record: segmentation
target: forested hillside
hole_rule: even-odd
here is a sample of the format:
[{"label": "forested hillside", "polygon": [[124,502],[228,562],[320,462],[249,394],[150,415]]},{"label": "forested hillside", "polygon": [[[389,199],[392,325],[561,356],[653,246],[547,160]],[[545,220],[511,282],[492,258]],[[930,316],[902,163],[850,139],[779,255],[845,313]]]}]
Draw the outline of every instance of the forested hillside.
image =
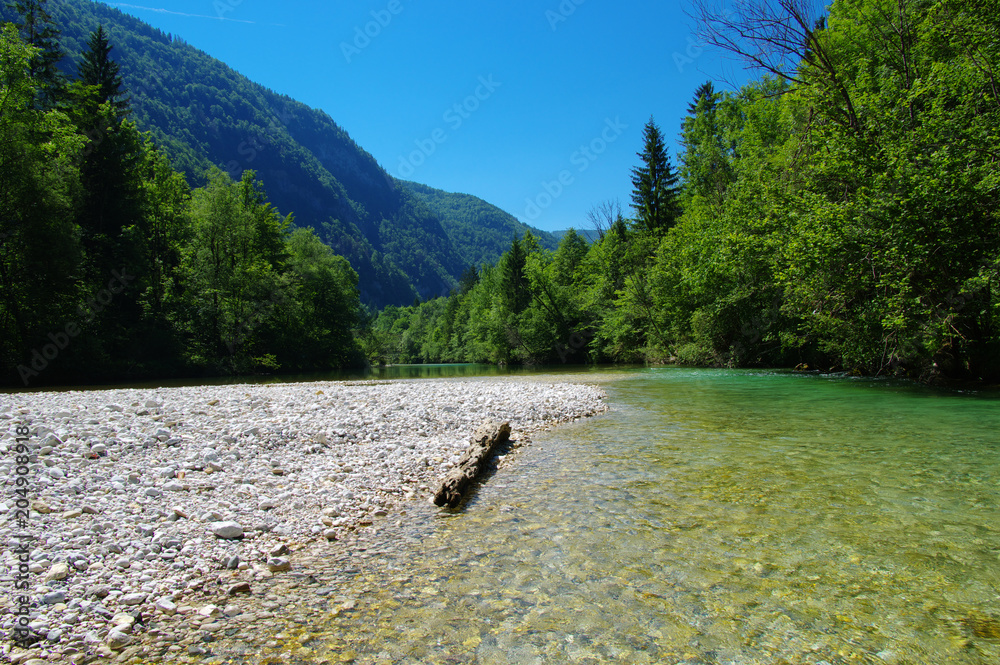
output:
[{"label": "forested hillside", "polygon": [[[326,114],[256,84],[175,36],[166,34],[118,10],[86,0],[63,0],[45,5],[60,33],[58,40],[66,57],[60,68],[74,73],[91,32],[103,25],[131,100],[131,118],[141,131],[148,131],[192,187],[205,185],[209,167],[217,166],[238,181],[244,170],[253,169],[264,184],[270,202],[283,213],[293,213],[295,226],[311,227],[359,272],[362,300],[377,307],[447,294],[468,264],[465,256],[494,262],[502,251],[494,242],[486,251],[473,244],[478,241],[477,221],[452,215],[446,225],[405,187],[401,187]],[[16,11],[0,2],[0,21],[16,20]],[[506,245],[515,234],[514,230],[501,239]]]},{"label": "forested hillside", "polygon": [[[265,178],[241,167],[239,179],[216,167],[194,191],[170,161],[171,142],[161,149],[130,118],[144,91],[131,92],[114,60],[114,32],[92,31],[61,77],[54,21],[46,21],[40,0],[23,0],[0,42],[0,346],[10,381],[36,382],[57,378],[332,368],[360,361],[537,363],[662,361],[740,367],[793,367],[938,380],[1000,381],[1000,18],[988,0],[836,0],[825,15],[810,14],[806,0],[747,1],[743,13],[720,15],[702,11],[703,38],[765,70],[741,90],[719,93],[710,81],[695,90],[683,122],[666,133],[650,118],[638,149],[629,215],[615,202],[594,202],[595,241],[569,231],[553,246],[479,200],[391,180],[324,117],[235,78],[286,119],[253,159]],[[298,154],[302,187],[339,205],[339,216],[293,231],[292,209],[273,206],[265,166],[280,184],[284,167],[278,153]],[[201,72],[214,88],[162,113],[177,118],[208,100],[230,98],[218,69]],[[412,303],[416,292],[451,294],[409,306],[388,306],[369,323],[359,300],[358,273],[371,301]],[[216,152],[240,137],[220,121],[216,131],[193,120],[190,147],[221,134]],[[164,35],[134,37],[118,28],[122,40],[139,39],[182,54],[194,51]],[[327,135],[338,137],[322,160],[297,137]],[[200,150],[181,147],[181,163],[200,169]],[[495,264],[488,257],[514,229],[519,234]],[[353,180],[325,164],[355,159]],[[461,229],[463,215],[479,220],[480,229]],[[357,271],[333,251],[361,262]],[[353,189],[388,197],[354,197]],[[185,85],[160,82],[182,95]],[[681,149],[669,151],[675,129]]]},{"label": "forested hillside", "polygon": [[558,239],[552,234],[529,227],[508,213],[475,196],[466,194],[450,193],[413,182],[401,181],[402,185],[411,192],[430,209],[433,214],[441,220],[443,227],[455,244],[466,266],[480,266],[494,263],[505,252],[513,238],[520,237],[529,231],[533,233],[541,246],[547,249],[556,249]]},{"label": "forested hillside", "polygon": [[414,361],[564,362],[668,360],[701,365],[795,367],[920,379],[1000,380],[1000,25],[995,3],[984,0],[857,0],[833,2],[826,17],[810,13],[811,2],[784,0],[777,3],[743,2],[741,11],[718,16],[706,3],[698,3],[704,40],[742,57],[765,72],[760,79],[735,92],[718,93],[710,82],[697,89],[680,127],[681,146],[674,169],[664,134],[651,119],[633,179],[632,217],[612,213],[615,205],[599,204],[595,215],[605,220],[603,237],[589,247],[575,234],[566,234],[555,253],[542,248],[529,233],[514,243],[501,261],[464,283],[460,293],[415,307],[386,309],[376,323],[377,352],[387,359]]},{"label": "forested hillside", "polygon": [[174,171],[165,153],[129,119],[131,94],[112,55],[114,47],[102,27],[90,34],[71,74],[58,68],[63,59],[55,24],[41,2],[28,0],[19,4],[14,23],[0,25],[0,353],[5,371],[0,381],[25,387],[67,381],[85,382],[151,376],[327,369],[364,363],[356,335],[364,322],[356,272],[307,228],[292,229],[292,216],[278,214],[253,170],[243,171],[238,181],[217,167],[207,174],[207,185],[192,191],[182,174]]}]

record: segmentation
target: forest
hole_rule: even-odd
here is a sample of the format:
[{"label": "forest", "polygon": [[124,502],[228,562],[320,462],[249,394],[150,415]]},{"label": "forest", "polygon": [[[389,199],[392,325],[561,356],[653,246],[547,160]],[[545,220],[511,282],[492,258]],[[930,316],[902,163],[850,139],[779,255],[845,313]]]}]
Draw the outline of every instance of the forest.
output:
[{"label": "forest", "polygon": [[589,246],[577,233],[566,234],[555,252],[543,249],[529,233],[514,240],[500,261],[466,274],[451,296],[409,307],[387,307],[374,323],[368,349],[371,357],[388,362],[594,363],[659,362],[734,367],[789,367],[935,380],[1000,380],[1000,16],[988,0],[850,0],[833,2],[825,16],[811,16],[804,1],[743,2],[739,13],[718,13],[706,4],[695,4],[704,41],[738,55],[762,73],[738,91],[718,93],[711,81],[698,89],[679,128],[680,146],[673,164],[663,132],[651,118],[634,173],[630,215],[615,201],[597,203],[589,217],[601,237]]},{"label": "forest", "polygon": [[[505,364],[665,362],[730,367],[791,367],[925,380],[1000,380],[1000,82],[1000,19],[987,0],[853,0],[833,3],[822,17],[809,15],[798,0],[747,2],[741,14],[719,14],[700,4],[703,40],[744,57],[762,71],[761,77],[735,91],[718,92],[710,81],[693,92],[673,160],[666,135],[651,117],[637,154],[628,209],[617,201],[596,202],[588,221],[597,239],[566,232],[556,245],[471,198],[446,197],[414,183],[397,183],[407,214],[465,238],[434,255],[465,269],[455,278],[412,248],[446,235],[396,236],[385,218],[379,246],[396,258],[387,264],[353,222],[331,219],[316,230],[278,212],[257,173],[210,167],[194,189],[154,133],[139,132],[107,32],[94,29],[68,75],[56,25],[40,0],[12,2],[19,19],[0,32],[0,347],[8,383],[19,386],[129,378],[322,370],[371,363],[483,362]],[[450,295],[372,310],[362,304],[361,292],[373,279],[414,295],[410,274],[454,286]],[[371,267],[386,274],[361,276],[342,255],[353,251],[372,258]],[[497,261],[474,246],[502,243],[507,249]],[[329,240],[336,225],[343,227],[347,248]]]},{"label": "forest", "polygon": [[180,376],[344,367],[364,363],[355,335],[363,319],[356,272],[309,228],[294,228],[292,215],[282,216],[268,201],[262,184],[249,169],[237,180],[217,167],[208,172],[205,186],[191,190],[182,174],[174,170],[165,154],[129,119],[130,99],[112,55],[114,47],[101,27],[91,34],[74,77],[67,77],[57,66],[63,57],[57,38],[58,31],[40,1],[16,2],[22,21],[0,28],[0,280],[0,354],[5,368],[4,383],[25,387],[57,382],[89,382],[150,376]]},{"label": "forest", "polygon": [[[515,233],[522,234],[528,227],[482,200],[403,183],[392,177],[326,113],[264,87],[174,35],[159,30],[115,8],[89,0],[37,2],[49,15],[62,56],[57,68],[72,78],[92,32],[101,27],[114,48],[114,58],[130,100],[129,120],[149,136],[193,189],[207,185],[207,174],[214,165],[239,181],[244,170],[253,170],[266,186],[269,202],[281,211],[294,212],[296,225],[311,228],[358,272],[362,303],[377,309],[389,304],[411,304],[418,296],[423,299],[448,294],[470,261],[497,261]],[[0,0],[0,22],[24,23],[15,4]],[[22,37],[31,42],[30,34],[22,31]]]}]

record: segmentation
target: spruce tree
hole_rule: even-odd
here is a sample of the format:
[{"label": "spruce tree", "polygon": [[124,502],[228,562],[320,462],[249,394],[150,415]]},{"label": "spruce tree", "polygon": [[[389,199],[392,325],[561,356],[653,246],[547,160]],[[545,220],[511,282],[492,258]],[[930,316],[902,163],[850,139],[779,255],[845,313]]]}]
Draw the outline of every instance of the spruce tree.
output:
[{"label": "spruce tree", "polygon": [[680,213],[678,202],[678,175],[672,166],[659,128],[651,117],[644,129],[644,150],[636,155],[642,159],[641,165],[633,169],[632,182],[633,186],[632,205],[636,212],[636,223],[640,229],[660,236],[674,226]]},{"label": "spruce tree", "polygon": [[688,107],[688,115],[695,115],[698,111],[703,101],[708,104],[710,108],[714,109],[716,98],[713,82],[707,81],[696,89],[693,101]]},{"label": "spruce tree", "polygon": [[125,350],[143,315],[138,297],[149,284],[148,237],[148,211],[145,205],[144,185],[146,157],[144,139],[133,123],[125,119],[128,109],[127,95],[116,63],[110,59],[111,46],[102,27],[90,36],[87,50],[83,53],[77,79],[70,87],[72,97],[71,114],[80,131],[89,139],[80,168],[81,193],[77,213],[77,220],[86,257],[85,274],[88,289],[95,289],[108,282],[115,271],[125,270],[136,277],[136,281],[97,314],[91,324],[109,364],[113,358],[134,357],[134,352]]},{"label": "spruce tree", "polygon": [[527,252],[523,241],[515,237],[508,251],[501,260],[502,268],[502,284],[503,296],[511,313],[517,315],[524,311],[530,303],[530,289],[526,272]]},{"label": "spruce tree", "polygon": [[710,81],[696,89],[694,100],[688,108],[689,115],[683,120],[681,142],[684,148],[680,158],[680,174],[684,182],[685,201],[700,198],[714,205],[721,205],[729,185],[734,178],[730,161],[731,149],[727,151],[717,116],[717,104],[722,95],[716,94]]},{"label": "spruce tree", "polygon": [[17,26],[22,39],[28,44],[41,50],[29,60],[28,75],[38,83],[39,90],[36,100],[36,106],[49,110],[55,106],[64,87],[64,81],[58,69],[58,65],[64,55],[58,41],[60,32],[55,22],[45,8],[46,0],[18,0],[8,3],[8,7],[18,13],[22,20]]},{"label": "spruce tree", "polygon": [[90,35],[88,42],[88,50],[84,52],[79,69],[79,80],[82,85],[95,87],[97,94],[97,104],[109,103],[117,119],[121,119],[128,115],[130,108],[130,99],[125,91],[118,63],[111,59],[110,54],[113,48],[102,26]]}]

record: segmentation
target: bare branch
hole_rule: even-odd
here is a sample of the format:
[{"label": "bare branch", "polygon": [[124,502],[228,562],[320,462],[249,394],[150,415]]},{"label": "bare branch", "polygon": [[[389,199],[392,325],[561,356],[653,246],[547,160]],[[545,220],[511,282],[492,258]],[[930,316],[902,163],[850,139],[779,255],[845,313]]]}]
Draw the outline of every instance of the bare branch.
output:
[{"label": "bare branch", "polygon": [[751,68],[758,68],[801,87],[817,86],[832,99],[828,112],[831,119],[860,133],[860,123],[847,87],[843,83],[841,70],[825,43],[823,27],[825,10],[819,0],[736,0],[728,8],[719,0],[693,0],[693,18],[698,22],[697,35],[705,43],[736,55],[748,63]]},{"label": "bare branch", "polygon": [[622,216],[622,207],[619,199],[615,199],[606,201],[594,206],[587,214],[587,219],[598,234],[600,239],[603,240],[607,232],[618,218]]}]

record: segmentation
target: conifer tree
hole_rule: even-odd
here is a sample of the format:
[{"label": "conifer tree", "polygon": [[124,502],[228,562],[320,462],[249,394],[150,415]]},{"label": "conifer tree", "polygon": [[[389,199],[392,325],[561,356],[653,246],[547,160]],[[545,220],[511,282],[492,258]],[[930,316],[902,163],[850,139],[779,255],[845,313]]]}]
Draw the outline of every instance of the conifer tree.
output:
[{"label": "conifer tree", "polygon": [[696,89],[693,101],[688,107],[688,115],[694,115],[698,112],[699,106],[703,100],[709,104],[714,109],[716,98],[713,82],[707,81]]},{"label": "conifer tree", "polygon": [[530,294],[528,280],[526,274],[527,253],[524,241],[515,237],[509,250],[502,259],[502,294],[508,306],[509,311],[513,314],[519,314],[527,308],[530,302]]},{"label": "conifer tree", "polygon": [[696,90],[693,102],[689,105],[687,117],[683,120],[681,142],[684,148],[680,158],[681,165],[680,173],[684,182],[686,201],[699,196],[714,205],[721,205],[729,185],[733,179],[730,155],[725,146],[718,116],[718,103],[721,96],[715,92],[711,82],[706,82]]},{"label": "conifer tree", "polygon": [[65,83],[57,67],[64,55],[58,41],[60,32],[51,16],[45,8],[46,0],[17,0],[8,3],[8,7],[19,14],[21,21],[18,26],[21,37],[27,44],[40,50],[30,60],[28,66],[28,75],[38,83],[39,90],[36,102],[40,108],[54,108]]},{"label": "conifer tree", "polygon": [[644,150],[637,154],[642,160],[641,165],[632,170],[632,180],[633,188],[632,201],[636,214],[637,227],[660,236],[675,224],[680,213],[678,202],[678,175],[672,166],[659,128],[651,117],[644,129]]},{"label": "conifer tree", "polygon": [[130,99],[125,91],[118,63],[111,59],[110,54],[113,49],[102,25],[88,39],[88,49],[83,55],[79,70],[79,81],[85,86],[94,86],[97,92],[97,104],[109,103],[119,120],[127,116],[130,110]]}]

